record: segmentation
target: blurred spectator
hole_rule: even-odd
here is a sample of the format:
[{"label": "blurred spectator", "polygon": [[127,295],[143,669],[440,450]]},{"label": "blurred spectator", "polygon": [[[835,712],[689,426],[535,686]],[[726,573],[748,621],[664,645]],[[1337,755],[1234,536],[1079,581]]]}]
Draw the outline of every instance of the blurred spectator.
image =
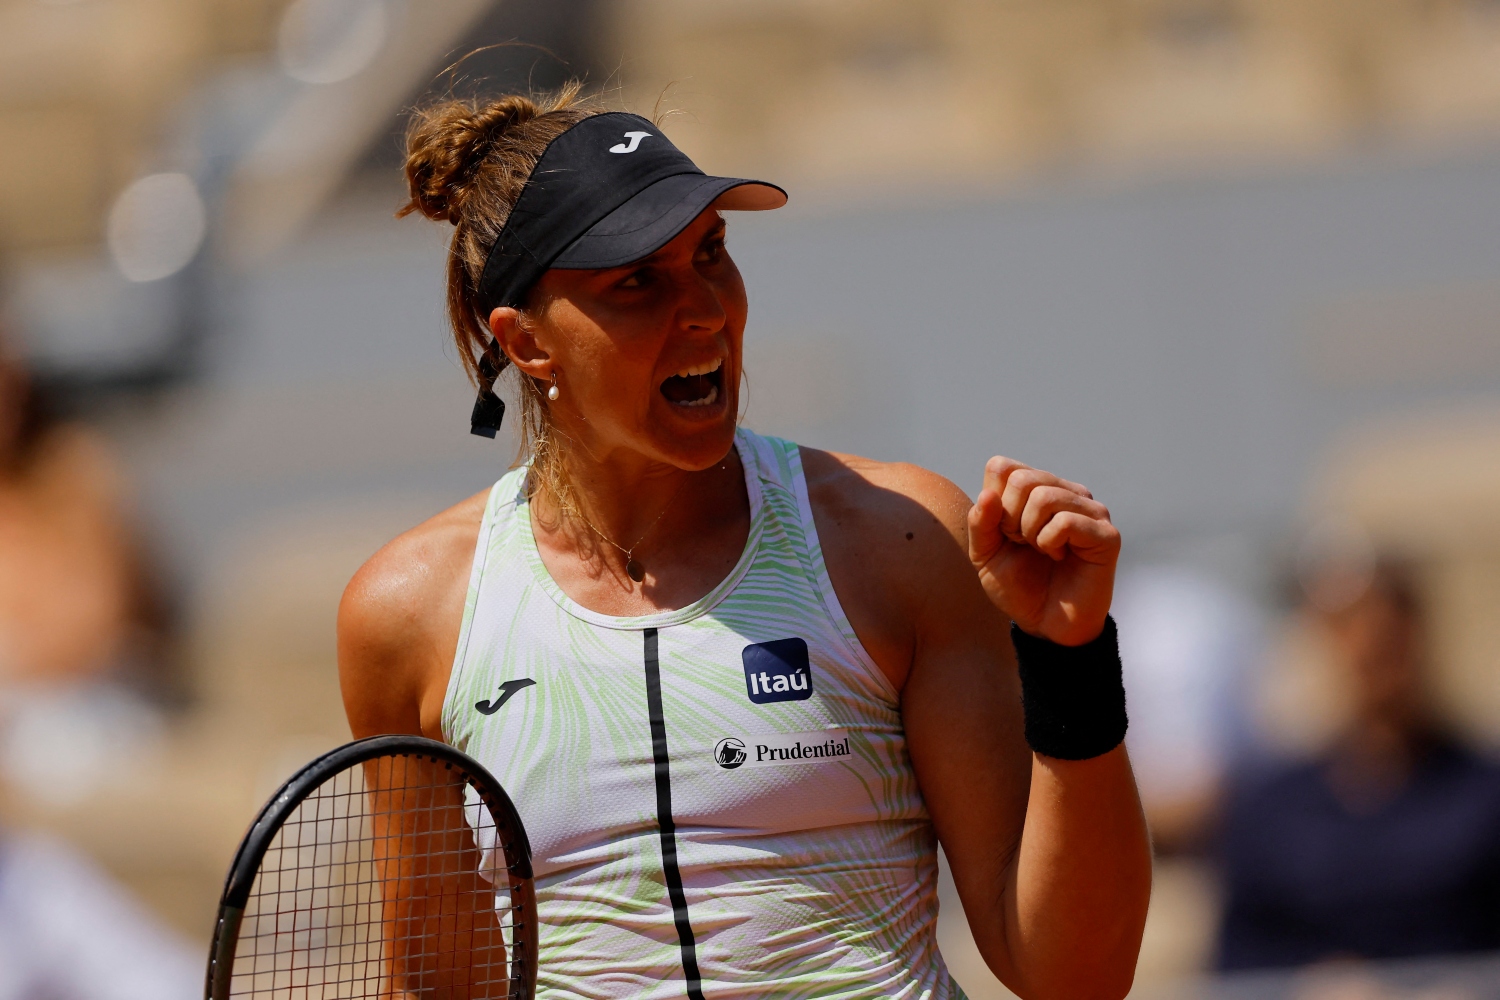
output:
[{"label": "blurred spectator", "polygon": [[[60,419],[47,396],[0,344],[0,779],[25,797],[48,804],[74,804],[151,753],[161,729],[162,703],[170,688],[167,622],[126,517],[122,481],[103,439],[81,424]],[[108,874],[63,843],[0,830],[0,1000],[184,1000],[201,992],[201,963],[193,951],[142,910]]]},{"label": "blurred spectator", "polygon": [[1225,970],[1292,966],[1337,957],[1380,959],[1500,949],[1500,770],[1457,743],[1434,717],[1425,696],[1425,621],[1408,571],[1391,564],[1375,564],[1362,573],[1334,566],[1307,588],[1313,616],[1326,632],[1351,702],[1349,719],[1327,750],[1309,762],[1279,768],[1237,783],[1230,794],[1223,833],[1223,861],[1228,895],[1218,963]]},{"label": "blurred spectator", "polygon": [[61,418],[55,400],[36,383],[0,340],[0,773],[39,798],[77,797],[106,775],[109,763],[152,744],[160,725],[161,705],[176,696],[168,617],[127,516],[124,484],[107,443],[86,425]]},{"label": "blurred spectator", "polygon": [[125,517],[123,483],[109,448],[95,432],[78,422],[62,420],[55,404],[0,341],[0,682],[9,685],[53,685],[108,678],[122,679],[164,694],[166,617]]}]

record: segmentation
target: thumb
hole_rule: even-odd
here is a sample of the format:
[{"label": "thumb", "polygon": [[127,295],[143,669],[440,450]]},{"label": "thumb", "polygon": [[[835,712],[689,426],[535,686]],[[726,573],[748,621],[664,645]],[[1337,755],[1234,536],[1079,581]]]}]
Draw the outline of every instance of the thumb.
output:
[{"label": "thumb", "polygon": [[980,492],[968,514],[968,546],[971,563],[978,569],[987,564],[1007,541],[1000,530],[1004,512],[1000,493],[992,489],[985,489]]}]

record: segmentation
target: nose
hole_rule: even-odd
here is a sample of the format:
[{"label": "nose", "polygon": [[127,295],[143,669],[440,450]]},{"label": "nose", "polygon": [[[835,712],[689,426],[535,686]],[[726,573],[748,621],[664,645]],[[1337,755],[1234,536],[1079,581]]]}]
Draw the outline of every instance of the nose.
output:
[{"label": "nose", "polygon": [[680,329],[695,333],[716,333],[724,327],[727,321],[727,313],[718,288],[694,268],[684,276],[680,285],[680,302],[678,310],[678,321]]}]

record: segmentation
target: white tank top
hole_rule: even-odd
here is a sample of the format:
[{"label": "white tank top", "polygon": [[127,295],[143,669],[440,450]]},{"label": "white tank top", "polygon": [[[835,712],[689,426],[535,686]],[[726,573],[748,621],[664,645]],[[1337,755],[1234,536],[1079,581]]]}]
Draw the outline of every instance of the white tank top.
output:
[{"label": "white tank top", "polygon": [[745,472],[752,522],[744,553],[730,574],[704,597],[683,609],[637,617],[611,617],[583,608],[561,592],[538,557],[522,468],[505,475],[491,491],[481,527],[458,647],[441,719],[447,742],[477,758],[499,779],[519,809],[533,848],[540,919],[539,996],[546,998],[765,1000],[773,998],[962,998],[936,949],[936,841],[906,749],[897,693],[864,650],[843,613],[824,566],[796,445],[740,430],[735,443]]}]

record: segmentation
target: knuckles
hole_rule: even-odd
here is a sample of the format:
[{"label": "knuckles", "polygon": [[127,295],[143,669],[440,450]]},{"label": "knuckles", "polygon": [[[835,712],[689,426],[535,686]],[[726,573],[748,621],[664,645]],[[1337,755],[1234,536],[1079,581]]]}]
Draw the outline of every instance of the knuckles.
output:
[{"label": "knuckles", "polygon": [[985,464],[986,472],[997,475],[1004,475],[1009,469],[1017,467],[1026,468],[1023,464],[1001,455],[994,455]]},{"label": "knuckles", "polygon": [[[1006,456],[996,455],[986,461],[985,472],[1000,479],[996,489],[1002,520],[1018,519],[1030,514],[1034,505],[1038,503],[1056,510],[1072,508],[1094,519],[1109,523],[1112,516],[1107,506],[1099,502],[1086,486],[1064,480],[1054,474],[1028,466]],[[976,510],[984,510],[982,499],[974,505]]]},{"label": "knuckles", "polygon": [[1013,487],[1022,490],[1048,484],[1052,477],[1047,473],[1028,467],[1023,466],[1012,471],[1007,481],[1007,488]]}]

